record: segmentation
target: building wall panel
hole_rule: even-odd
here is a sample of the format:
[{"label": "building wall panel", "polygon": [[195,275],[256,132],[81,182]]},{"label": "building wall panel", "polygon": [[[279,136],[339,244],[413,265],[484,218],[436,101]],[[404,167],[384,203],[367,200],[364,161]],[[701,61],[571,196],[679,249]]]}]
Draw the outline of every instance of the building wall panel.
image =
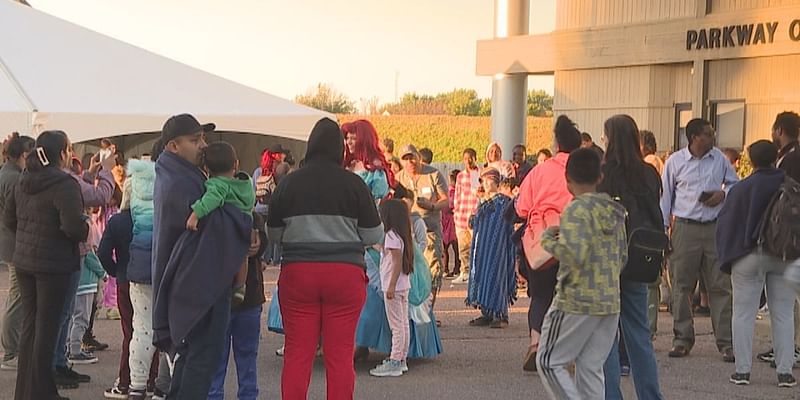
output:
[{"label": "building wall panel", "polygon": [[710,6],[710,13],[722,13],[753,9],[758,8],[778,7],[785,6],[800,5],[800,0],[711,0]]},{"label": "building wall panel", "polygon": [[697,1],[707,1],[705,0],[558,0],[556,15],[556,30],[577,29],[627,24],[633,24],[690,17],[694,15]]}]

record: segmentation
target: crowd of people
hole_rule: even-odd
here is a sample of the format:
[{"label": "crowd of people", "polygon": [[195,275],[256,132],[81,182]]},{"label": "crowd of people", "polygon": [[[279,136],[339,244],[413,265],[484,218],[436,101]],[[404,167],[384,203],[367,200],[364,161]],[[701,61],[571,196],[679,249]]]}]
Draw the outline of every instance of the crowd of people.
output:
[{"label": "crowd of people", "polygon": [[408,358],[434,358],[443,352],[436,311],[437,296],[446,280],[466,288],[465,305],[481,311],[469,326],[502,329],[509,325],[509,309],[523,287],[531,299],[527,319],[530,337],[522,369],[538,372],[552,399],[621,399],[620,376],[631,375],[639,399],[662,399],[654,347],[658,306],[665,302],[673,317],[673,345],[668,357],[688,357],[695,342],[693,298],[700,285],[712,319],[717,348],[723,361],[736,364],[730,382],[750,384],[754,323],[763,301],[768,304],[774,348],[757,356],[776,367],[778,387],[794,387],[796,282],[784,277],[799,256],[797,211],[800,207],[800,115],[786,111],[776,116],[771,141],[759,140],[746,149],[754,172],[740,182],[734,167],[740,154],[715,148],[715,130],[707,120],[694,119],[685,127],[689,145],[664,160],[658,155],[654,133],[640,129],[629,115],[616,115],[605,121],[600,146],[565,115],[557,117],[554,129],[555,153],[541,148],[531,163],[524,145],[515,146],[508,161],[497,143],[489,144],[480,163],[476,149],[463,149],[463,168],[446,175],[432,165],[433,151],[405,143],[396,153],[392,139],[381,140],[367,119],[340,125],[327,118],[317,122],[310,134],[306,156],[295,169],[289,152],[277,145],[264,150],[252,176],[240,170],[236,149],[224,142],[207,144],[204,136],[217,128],[183,113],[167,120],[150,153],[125,162],[111,141],[105,139],[84,170],[65,131],[45,131],[35,139],[14,134],[4,142],[5,163],[0,172],[0,258],[8,265],[10,286],[2,329],[3,369],[17,371],[15,400],[64,399],[58,389],[73,389],[92,379],[71,367],[99,361],[93,353],[108,347],[95,339],[91,329],[99,306],[118,311],[122,335],[118,378],[103,395],[112,399],[223,399],[229,356],[235,358],[239,399],[258,398],[257,361],[264,297],[263,268],[268,265],[281,266],[279,283],[268,312],[268,329],[285,335],[281,389],[283,399],[306,399],[314,358],[324,355],[329,399],[352,399],[355,386],[354,363],[374,352],[388,356],[369,372],[374,377],[400,377],[409,371]]}]

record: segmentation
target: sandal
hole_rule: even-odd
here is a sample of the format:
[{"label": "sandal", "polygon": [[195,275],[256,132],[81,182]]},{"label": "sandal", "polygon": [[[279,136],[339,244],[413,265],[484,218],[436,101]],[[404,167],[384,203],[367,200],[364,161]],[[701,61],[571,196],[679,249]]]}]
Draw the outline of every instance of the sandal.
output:
[{"label": "sandal", "polygon": [[537,370],[536,362],[538,347],[538,342],[537,344],[529,346],[528,352],[527,352],[523,366],[523,370],[529,372],[536,372]]}]

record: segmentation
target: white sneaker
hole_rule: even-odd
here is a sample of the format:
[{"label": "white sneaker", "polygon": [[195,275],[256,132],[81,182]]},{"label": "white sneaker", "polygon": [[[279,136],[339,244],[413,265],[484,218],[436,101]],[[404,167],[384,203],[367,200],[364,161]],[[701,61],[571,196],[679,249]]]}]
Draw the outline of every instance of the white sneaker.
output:
[{"label": "white sneaker", "polygon": [[451,283],[456,284],[461,284],[468,283],[468,276],[462,274],[460,275],[451,281]]},{"label": "white sneaker", "polygon": [[280,348],[275,351],[275,354],[280,357],[283,357],[285,352],[285,346],[281,346]]},{"label": "white sneaker", "polygon": [[384,360],[384,362],[376,367],[370,371],[370,375],[377,377],[399,377],[403,375],[402,364],[400,361],[392,360]]},{"label": "white sneaker", "polygon": [[402,362],[401,360],[401,369],[403,373],[405,373],[409,371],[409,370],[406,359],[405,361],[404,359]]}]

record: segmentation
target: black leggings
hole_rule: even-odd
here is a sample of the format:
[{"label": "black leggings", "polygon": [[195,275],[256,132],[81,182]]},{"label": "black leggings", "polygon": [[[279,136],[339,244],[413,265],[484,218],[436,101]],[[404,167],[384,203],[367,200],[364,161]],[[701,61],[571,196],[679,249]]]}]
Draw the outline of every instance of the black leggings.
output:
[{"label": "black leggings", "polygon": [[23,318],[20,337],[19,360],[15,394],[15,400],[51,400],[57,398],[58,394],[53,376],[52,363],[60,326],[62,313],[70,282],[70,274],[55,274],[31,273],[16,267],[17,277],[21,299]]},{"label": "black leggings", "polygon": [[528,268],[528,295],[531,299],[528,314],[529,329],[541,333],[542,325],[546,314],[553,300],[557,279],[556,280],[559,266],[557,263],[555,266],[543,271],[535,271]]}]

